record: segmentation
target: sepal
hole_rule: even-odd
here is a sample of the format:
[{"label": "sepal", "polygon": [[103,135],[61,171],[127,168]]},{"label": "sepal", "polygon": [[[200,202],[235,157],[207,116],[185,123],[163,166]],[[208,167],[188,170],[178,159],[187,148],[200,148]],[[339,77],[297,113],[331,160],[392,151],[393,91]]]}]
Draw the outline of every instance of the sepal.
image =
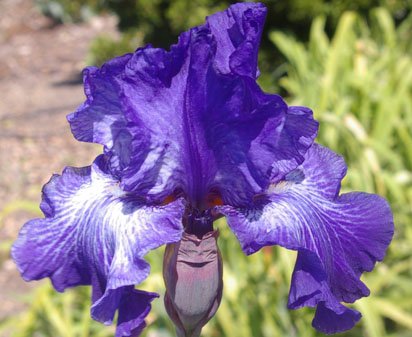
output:
[{"label": "sepal", "polygon": [[218,231],[213,231],[205,234],[200,240],[196,235],[184,233],[181,241],[177,243],[168,244],[165,252],[163,268],[163,273],[166,287],[165,302],[165,306],[168,314],[175,325],[178,337],[199,337],[202,328],[215,314],[221,301],[223,285],[223,272],[221,255],[217,243]]}]

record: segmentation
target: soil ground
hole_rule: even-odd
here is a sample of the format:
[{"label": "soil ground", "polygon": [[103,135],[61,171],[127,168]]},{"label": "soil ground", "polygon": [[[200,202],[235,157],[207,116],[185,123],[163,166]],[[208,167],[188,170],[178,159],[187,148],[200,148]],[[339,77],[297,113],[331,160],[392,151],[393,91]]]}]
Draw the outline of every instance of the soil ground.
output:
[{"label": "soil ground", "polygon": [[27,220],[33,217],[33,213],[21,211],[14,212],[1,219],[2,209],[14,206],[20,201],[30,201],[36,205],[40,202],[42,185],[47,182],[53,173],[60,173],[65,166],[87,166],[102,149],[96,145],[77,142],[71,134],[66,116],[85,100],[81,80],[81,71],[84,66],[90,42],[100,34],[116,34],[116,23],[113,17],[96,17],[89,22],[81,24],[57,25],[40,14],[30,0],[0,0],[0,7],[0,304],[0,320],[22,309],[24,305],[17,299],[34,285],[23,282],[9,256],[10,243],[16,238],[19,229]]}]

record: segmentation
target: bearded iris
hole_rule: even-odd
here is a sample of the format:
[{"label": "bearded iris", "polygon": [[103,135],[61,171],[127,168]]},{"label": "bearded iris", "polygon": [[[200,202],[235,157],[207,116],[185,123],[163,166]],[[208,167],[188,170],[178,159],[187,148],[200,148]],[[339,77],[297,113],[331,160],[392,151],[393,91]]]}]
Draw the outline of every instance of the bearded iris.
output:
[{"label": "bearded iris", "polygon": [[54,175],[43,189],[43,197],[40,207],[46,217],[26,222],[11,252],[24,279],[33,280],[49,277],[57,291],[80,285],[92,285],[91,315],[95,319],[109,325],[118,309],[117,337],[138,335],[145,326],[144,320],[150,310],[150,302],[159,295],[135,289],[148,275],[150,267],[143,257],[149,251],[167,243],[164,265],[164,274],[167,291],[165,300],[167,311],[176,325],[179,336],[198,336],[201,328],[216,312],[222,293],[222,262],[216,243],[217,234],[213,229],[213,220],[224,215],[246,254],[252,254],[264,246],[277,245],[298,251],[288,304],[293,310],[304,306],[317,307],[312,326],[324,333],[333,333],[349,329],[360,319],[360,313],[344,306],[341,302],[352,302],[370,293],[359,277],[365,271],[371,271],[376,261],[382,260],[393,233],[392,214],[386,201],[377,195],[355,192],[340,195],[340,183],[346,172],[346,165],[341,157],[314,142],[318,127],[309,108],[288,106],[281,97],[263,92],[256,82],[258,75],[257,56],[266,10],[262,4],[242,3],[207,18],[205,24],[183,33],[169,51],[148,46],[109,61],[100,68],[90,67],[84,70],[85,103],[67,118],[77,140],[102,144],[105,150],[89,167],[65,169],[61,175]]}]

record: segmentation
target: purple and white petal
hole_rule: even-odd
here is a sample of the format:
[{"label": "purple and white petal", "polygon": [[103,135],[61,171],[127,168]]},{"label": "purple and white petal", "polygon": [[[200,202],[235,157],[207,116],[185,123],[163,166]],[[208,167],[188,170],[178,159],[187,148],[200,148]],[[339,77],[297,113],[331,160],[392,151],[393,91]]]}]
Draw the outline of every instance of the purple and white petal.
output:
[{"label": "purple and white petal", "polygon": [[369,290],[359,279],[362,272],[372,270],[376,261],[381,261],[393,235],[393,219],[389,205],[383,198],[372,194],[354,192],[338,196],[341,181],[346,171],[343,159],[328,149],[315,144],[307,152],[303,164],[287,175],[285,180],[279,182],[270,187],[265,195],[257,197],[253,205],[248,208],[236,208],[229,206],[221,206],[218,211],[227,216],[229,225],[239,240],[245,253],[252,254],[264,246],[277,244],[300,252],[292,281],[289,305],[292,309],[304,306],[319,306],[313,325],[322,331],[330,333],[350,328],[359,319],[359,315],[343,307],[339,302],[353,302],[358,298],[369,295]]},{"label": "purple and white petal", "polygon": [[[12,255],[23,277],[27,281],[49,277],[57,291],[63,291],[67,288],[80,285],[92,285],[92,304],[91,313],[93,318],[105,323],[111,323],[116,310],[119,309],[119,329],[124,332],[116,336],[131,336],[133,331],[143,324],[144,318],[150,310],[150,303],[158,294],[135,291],[132,286],[140,283],[149,275],[150,267],[143,257],[150,250],[164,244],[179,241],[183,231],[181,221],[184,209],[182,200],[177,200],[164,206],[145,205],[144,199],[121,190],[118,181],[107,172],[107,164],[104,156],[99,156],[91,167],[77,168],[66,168],[62,175],[54,175],[44,187],[41,207],[46,217],[42,219],[34,219],[25,224],[12,248]],[[134,299],[137,303],[130,303],[130,298]]]},{"label": "purple and white petal", "polygon": [[195,206],[202,208],[209,191],[219,192],[225,203],[243,205],[255,194],[266,188],[272,179],[279,179],[302,162],[304,153],[312,143],[317,131],[317,125],[308,109],[292,107],[288,109],[281,97],[264,93],[256,83],[258,47],[266,11],[262,4],[245,3],[231,6],[228,10],[208,17],[206,23],[180,35],[178,43],[170,47],[170,51],[148,46],[105,64],[101,69],[94,68],[86,72],[85,82],[88,99],[78,111],[68,117],[74,133],[78,139],[102,143],[111,159],[111,169],[121,178],[121,185],[125,190],[143,193],[156,200],[161,200],[177,190],[182,191]]}]

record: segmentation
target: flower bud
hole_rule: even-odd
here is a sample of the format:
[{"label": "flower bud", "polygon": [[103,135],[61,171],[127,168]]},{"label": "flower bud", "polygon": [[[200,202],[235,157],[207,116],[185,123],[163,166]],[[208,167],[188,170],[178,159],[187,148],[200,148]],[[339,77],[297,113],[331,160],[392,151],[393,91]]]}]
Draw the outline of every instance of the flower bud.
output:
[{"label": "flower bud", "polygon": [[196,337],[200,336],[201,329],[215,314],[221,301],[223,285],[222,274],[222,261],[220,252],[217,245],[218,231],[211,231],[199,239],[196,235],[185,233],[180,242],[172,244],[168,244],[165,251],[163,267],[163,274],[166,286],[165,303],[166,310],[169,316],[175,325],[178,337]]}]

